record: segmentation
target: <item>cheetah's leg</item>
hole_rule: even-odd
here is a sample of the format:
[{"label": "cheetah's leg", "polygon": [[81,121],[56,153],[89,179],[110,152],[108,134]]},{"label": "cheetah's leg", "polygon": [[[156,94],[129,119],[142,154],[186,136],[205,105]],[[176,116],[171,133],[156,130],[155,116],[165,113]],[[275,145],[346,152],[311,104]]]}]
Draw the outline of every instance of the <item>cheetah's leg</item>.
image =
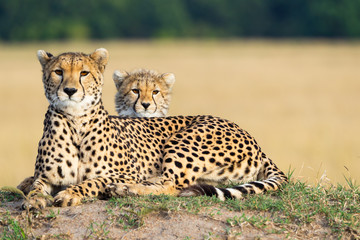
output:
[{"label": "cheetah's leg", "polygon": [[180,191],[180,189],[176,187],[173,180],[163,177],[159,177],[156,182],[144,181],[137,183],[132,184],[130,183],[114,183],[108,185],[106,191],[109,195],[117,197],[120,196],[126,196],[147,195],[151,194],[156,195],[164,194],[173,195],[177,195]]},{"label": "cheetah's leg", "polygon": [[[52,203],[52,199],[51,194],[52,190],[52,186],[46,179],[42,178],[38,178],[34,181],[33,181],[32,185],[29,189],[28,196],[27,194],[27,199],[24,201],[22,205],[23,209],[41,209],[51,205]],[[31,181],[31,177],[26,179],[25,179],[19,186],[28,180]]]},{"label": "cheetah's leg", "polygon": [[59,192],[54,199],[54,205],[62,207],[67,206],[72,206],[81,204],[81,201],[87,198],[108,196],[108,193],[106,191],[106,186],[110,184],[119,184],[121,183],[134,184],[135,180],[126,176],[122,175],[123,176],[101,177],[93,179],[88,179],[84,181],[79,184],[71,186],[64,190]]}]

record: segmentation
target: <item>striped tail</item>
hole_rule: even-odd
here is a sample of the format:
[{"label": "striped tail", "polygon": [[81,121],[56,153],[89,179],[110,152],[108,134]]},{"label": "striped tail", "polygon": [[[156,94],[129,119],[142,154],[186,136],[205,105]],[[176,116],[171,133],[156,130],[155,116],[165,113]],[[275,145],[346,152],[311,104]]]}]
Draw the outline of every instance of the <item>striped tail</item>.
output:
[{"label": "striped tail", "polygon": [[263,154],[264,164],[257,177],[258,181],[255,181],[228,188],[218,188],[211,185],[203,184],[193,185],[187,188],[183,189],[179,196],[185,196],[183,197],[204,195],[209,196],[215,196],[223,201],[226,199],[241,199],[247,194],[257,194],[269,191],[274,191],[279,189],[281,185],[286,184],[288,180],[285,174],[280,170],[277,167],[274,163]]}]

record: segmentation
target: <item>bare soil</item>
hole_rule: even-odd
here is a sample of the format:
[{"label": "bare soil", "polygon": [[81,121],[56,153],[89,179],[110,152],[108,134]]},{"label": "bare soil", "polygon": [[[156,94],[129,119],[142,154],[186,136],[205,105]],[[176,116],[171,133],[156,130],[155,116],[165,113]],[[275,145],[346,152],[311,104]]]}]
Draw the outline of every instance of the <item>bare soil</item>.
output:
[{"label": "bare soil", "polygon": [[[141,218],[131,223],[131,218],[121,223],[120,219],[129,216],[125,213],[132,210],[126,210],[111,206],[105,201],[100,200],[73,207],[57,208],[48,208],[36,214],[31,214],[21,210],[21,200],[2,204],[0,208],[0,232],[5,231],[9,224],[3,216],[7,215],[18,222],[30,238],[37,239],[168,239],[287,239],[338,239],[327,225],[325,218],[319,215],[310,224],[298,223],[286,223],[280,224],[272,221],[276,218],[281,218],[281,216],[259,211],[247,211],[239,212],[223,209],[205,210],[195,214],[184,211],[175,211],[159,210],[146,214]],[[260,216],[267,221],[258,222],[244,221],[254,216]],[[229,221],[229,219],[240,219],[236,216],[243,216],[243,220],[235,221]],[[351,238],[351,232],[342,236]]]}]

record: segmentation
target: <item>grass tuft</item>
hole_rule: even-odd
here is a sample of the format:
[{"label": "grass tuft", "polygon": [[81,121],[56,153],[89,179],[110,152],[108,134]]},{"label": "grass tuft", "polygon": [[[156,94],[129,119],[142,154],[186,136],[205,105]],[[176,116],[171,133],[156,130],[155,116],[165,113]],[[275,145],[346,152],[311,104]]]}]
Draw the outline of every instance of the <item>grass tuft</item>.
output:
[{"label": "grass tuft", "polygon": [[[5,186],[0,189],[3,193],[2,195],[5,196],[6,194],[4,192],[10,193],[12,194],[8,194],[6,195],[8,196],[12,196],[17,198],[21,198],[25,199],[26,197],[24,193],[20,190],[14,187],[9,186]],[[8,200],[12,201],[15,199],[10,199]],[[1,199],[0,197],[1,201],[4,201]]]}]

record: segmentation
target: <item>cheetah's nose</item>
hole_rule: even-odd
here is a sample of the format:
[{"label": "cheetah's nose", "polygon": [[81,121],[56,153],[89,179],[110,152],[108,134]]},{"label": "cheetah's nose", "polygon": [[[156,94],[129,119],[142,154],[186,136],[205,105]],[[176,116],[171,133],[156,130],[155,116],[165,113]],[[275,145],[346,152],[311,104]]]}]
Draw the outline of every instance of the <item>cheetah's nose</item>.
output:
[{"label": "cheetah's nose", "polygon": [[64,92],[70,97],[75,93],[77,92],[77,89],[75,88],[64,88]]},{"label": "cheetah's nose", "polygon": [[141,103],[145,110],[150,106],[150,103]]}]

